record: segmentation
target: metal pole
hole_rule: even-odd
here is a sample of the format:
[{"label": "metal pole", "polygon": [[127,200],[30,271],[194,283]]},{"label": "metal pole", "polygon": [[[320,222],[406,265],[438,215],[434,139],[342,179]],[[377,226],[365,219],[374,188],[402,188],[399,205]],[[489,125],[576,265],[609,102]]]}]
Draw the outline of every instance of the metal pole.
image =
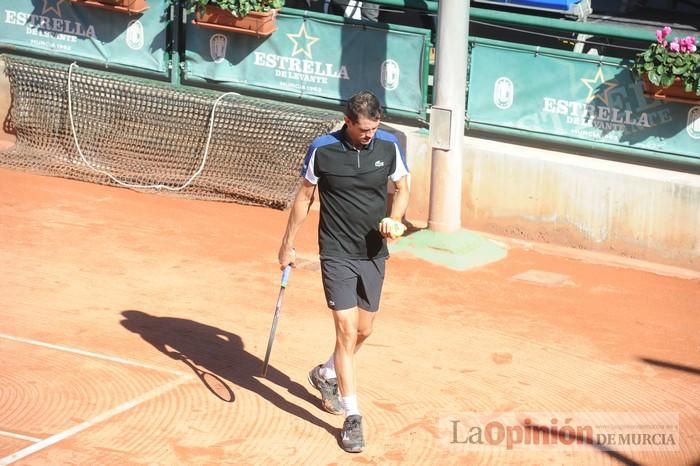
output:
[{"label": "metal pole", "polygon": [[171,85],[178,87],[181,85],[181,63],[180,59],[181,49],[180,50],[181,38],[185,32],[187,16],[184,6],[179,2],[173,0],[170,6],[170,15],[171,41],[171,56],[170,69]]},{"label": "metal pole", "polygon": [[441,0],[438,7],[438,35],[436,45],[436,61],[434,77],[434,101],[430,116],[430,136],[432,147],[431,183],[428,227],[435,232],[452,232],[461,229],[462,168],[463,164],[464,124],[466,92],[468,43],[469,0]]}]

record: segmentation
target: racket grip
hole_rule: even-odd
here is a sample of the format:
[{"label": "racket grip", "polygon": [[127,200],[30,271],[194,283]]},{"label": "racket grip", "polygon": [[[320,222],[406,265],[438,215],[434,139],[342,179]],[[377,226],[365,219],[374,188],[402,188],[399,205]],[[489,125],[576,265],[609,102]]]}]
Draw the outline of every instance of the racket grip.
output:
[{"label": "racket grip", "polygon": [[281,286],[282,288],[286,288],[289,277],[292,269],[291,265],[287,265],[284,269],[282,273],[281,282]]}]

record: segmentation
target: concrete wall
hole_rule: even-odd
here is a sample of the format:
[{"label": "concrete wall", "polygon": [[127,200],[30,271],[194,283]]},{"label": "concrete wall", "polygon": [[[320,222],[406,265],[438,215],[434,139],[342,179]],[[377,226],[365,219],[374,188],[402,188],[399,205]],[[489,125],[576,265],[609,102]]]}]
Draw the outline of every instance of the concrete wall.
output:
[{"label": "concrete wall", "polygon": [[[463,169],[462,222],[464,228],[518,238],[622,255],[635,258],[700,270],[700,175],[690,174],[587,157],[465,136],[465,151]],[[407,219],[418,226],[426,225],[429,213],[429,194],[431,153],[427,131],[409,127],[399,127],[407,135],[407,155],[412,173],[411,186],[412,197]]]}]

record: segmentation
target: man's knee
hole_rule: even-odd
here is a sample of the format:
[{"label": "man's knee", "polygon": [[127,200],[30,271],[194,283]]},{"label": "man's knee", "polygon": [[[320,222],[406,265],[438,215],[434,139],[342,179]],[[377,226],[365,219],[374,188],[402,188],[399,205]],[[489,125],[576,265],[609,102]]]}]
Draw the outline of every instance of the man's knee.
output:
[{"label": "man's knee", "polygon": [[358,327],[357,337],[358,341],[363,341],[367,339],[372,333],[372,327],[373,326],[370,325],[359,328]]},{"label": "man's knee", "polygon": [[333,311],[337,313],[334,316],[336,320],[336,338],[339,344],[345,348],[352,349],[356,342],[358,330],[358,324],[356,316],[353,314],[353,310],[348,310],[346,311]]},{"label": "man's knee", "polygon": [[337,336],[338,340],[347,341],[355,340],[353,339],[357,335],[358,331],[357,327],[351,326],[344,326],[340,325],[337,329]]}]

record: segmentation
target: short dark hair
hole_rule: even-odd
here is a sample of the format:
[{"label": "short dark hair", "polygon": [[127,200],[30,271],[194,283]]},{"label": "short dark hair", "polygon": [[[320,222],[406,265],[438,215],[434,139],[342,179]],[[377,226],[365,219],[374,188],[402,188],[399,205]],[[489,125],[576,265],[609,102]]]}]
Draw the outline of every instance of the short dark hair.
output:
[{"label": "short dark hair", "polygon": [[383,115],[383,111],[378,98],[372,93],[368,91],[362,91],[353,95],[346,103],[345,115],[353,122],[357,121],[359,117],[364,117],[376,121],[381,119]]}]

